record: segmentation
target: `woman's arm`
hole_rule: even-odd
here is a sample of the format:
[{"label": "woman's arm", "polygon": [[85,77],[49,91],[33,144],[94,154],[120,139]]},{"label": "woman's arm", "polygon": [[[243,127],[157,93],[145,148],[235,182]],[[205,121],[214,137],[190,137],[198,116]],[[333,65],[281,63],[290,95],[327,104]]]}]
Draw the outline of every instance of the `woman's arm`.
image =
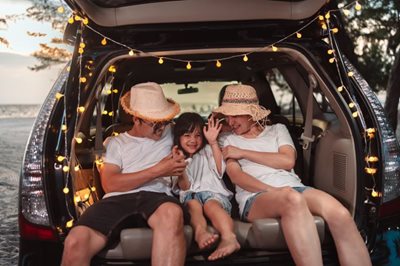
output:
[{"label": "woman's arm", "polygon": [[223,158],[226,160],[231,159],[239,160],[242,159],[246,159],[253,162],[274,168],[279,169],[290,170],[294,168],[296,156],[296,151],[292,146],[288,145],[283,145],[279,147],[278,152],[262,152],[243,149],[230,145],[229,145],[222,149]]},{"label": "woman's arm", "polygon": [[237,161],[233,159],[228,159],[226,163],[226,170],[228,175],[233,183],[239,186],[245,190],[250,192],[254,192],[265,191],[269,189],[273,189],[274,187],[268,185],[260,181],[254,177],[244,172]]}]

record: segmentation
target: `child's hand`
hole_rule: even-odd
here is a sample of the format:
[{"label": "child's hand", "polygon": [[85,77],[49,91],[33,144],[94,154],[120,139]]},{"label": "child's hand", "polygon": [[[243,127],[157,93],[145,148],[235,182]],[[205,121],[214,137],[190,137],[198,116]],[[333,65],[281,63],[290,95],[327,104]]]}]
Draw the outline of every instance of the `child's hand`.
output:
[{"label": "child's hand", "polygon": [[219,120],[214,119],[214,118],[213,114],[208,120],[208,125],[203,128],[203,132],[205,136],[205,137],[210,145],[215,143],[217,142],[217,138],[222,127],[222,125],[219,121]]}]

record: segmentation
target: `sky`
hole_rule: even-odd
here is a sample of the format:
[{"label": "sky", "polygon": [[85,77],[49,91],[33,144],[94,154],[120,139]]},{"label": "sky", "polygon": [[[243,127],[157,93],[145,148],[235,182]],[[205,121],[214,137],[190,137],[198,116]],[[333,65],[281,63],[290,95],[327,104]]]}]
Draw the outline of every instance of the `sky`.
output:
[{"label": "sky", "polygon": [[[56,37],[62,37],[62,33],[52,29],[50,23],[45,23],[39,22],[26,18],[13,21],[7,20],[7,26],[0,25],[0,36],[9,40],[9,47],[0,44],[0,104],[41,104],[44,100],[61,70],[64,66],[64,64],[53,66],[49,69],[38,71],[37,72],[27,69],[39,63],[31,54],[38,49],[40,43],[48,43],[51,38]],[[31,6],[29,0],[0,0],[0,18],[4,18],[6,15],[17,14],[23,14],[27,8]],[[32,37],[27,34],[28,31],[46,33],[46,37]]]}]

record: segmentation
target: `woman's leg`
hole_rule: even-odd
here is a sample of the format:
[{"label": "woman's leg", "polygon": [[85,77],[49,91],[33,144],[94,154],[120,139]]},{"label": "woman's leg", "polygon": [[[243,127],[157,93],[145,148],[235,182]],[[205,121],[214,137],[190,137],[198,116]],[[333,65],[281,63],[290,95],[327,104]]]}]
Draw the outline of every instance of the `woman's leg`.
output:
[{"label": "woman's leg", "polygon": [[338,201],[334,197],[320,190],[314,189],[306,189],[303,193],[310,210],[313,214],[321,216],[327,223],[334,240],[341,265],[361,265],[366,266],[371,265],[371,262],[369,254],[365,244],[355,224],[353,219],[347,209]]},{"label": "woman's leg", "polygon": [[207,222],[203,214],[203,207],[197,200],[193,199],[188,201],[187,204],[188,210],[191,216],[191,224],[193,228],[194,232],[195,240],[198,245],[200,249],[206,248],[213,244],[218,238],[217,234],[210,233],[207,229]]},{"label": "woman's leg", "polygon": [[322,265],[322,257],[319,236],[313,218],[307,206],[305,199],[301,194],[289,187],[283,187],[269,190],[257,196],[252,204],[247,220],[252,221],[263,218],[281,218],[281,224],[285,239],[291,254],[297,266],[298,265]]},{"label": "woman's leg", "polygon": [[221,235],[221,240],[217,248],[208,258],[210,260],[214,260],[225,257],[240,249],[240,245],[237,240],[234,232],[234,228],[233,221],[229,214],[224,210],[219,202],[215,200],[208,200],[204,205],[204,210],[205,214],[210,220],[212,224]]}]

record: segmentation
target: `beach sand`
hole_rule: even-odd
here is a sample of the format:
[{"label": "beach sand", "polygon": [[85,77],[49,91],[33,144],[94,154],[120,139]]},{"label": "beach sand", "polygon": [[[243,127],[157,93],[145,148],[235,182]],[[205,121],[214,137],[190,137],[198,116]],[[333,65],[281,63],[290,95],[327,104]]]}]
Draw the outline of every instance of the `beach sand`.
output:
[{"label": "beach sand", "polygon": [[24,150],[34,119],[32,118],[2,118],[0,121],[0,215],[1,219],[0,228],[0,265],[18,265],[18,238],[19,238],[17,218],[18,210],[18,190],[19,174]]}]

